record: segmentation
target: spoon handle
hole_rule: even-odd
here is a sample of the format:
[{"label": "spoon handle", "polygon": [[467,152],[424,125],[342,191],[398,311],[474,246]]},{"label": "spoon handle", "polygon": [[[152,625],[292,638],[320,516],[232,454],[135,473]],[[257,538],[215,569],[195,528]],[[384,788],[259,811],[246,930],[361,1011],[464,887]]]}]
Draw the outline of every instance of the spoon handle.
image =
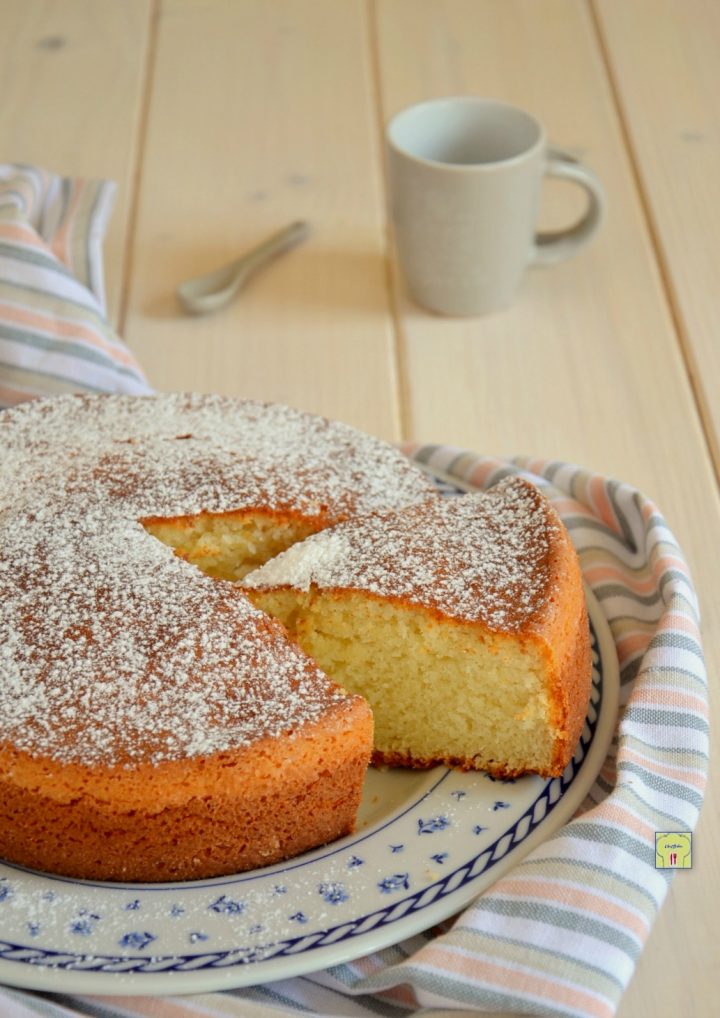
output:
[{"label": "spoon handle", "polygon": [[230,264],[205,275],[188,280],[178,286],[176,292],[181,305],[188,314],[201,315],[216,311],[228,304],[254,273],[265,265],[273,258],[303,241],[311,233],[307,222],[297,221],[274,234]]},{"label": "spoon handle", "polygon": [[263,266],[273,258],[282,253],[291,249],[302,242],[309,236],[310,230],[308,223],[303,221],[296,221],[274,234],[242,257],[236,262],[234,267],[237,273],[242,276],[243,280]]}]

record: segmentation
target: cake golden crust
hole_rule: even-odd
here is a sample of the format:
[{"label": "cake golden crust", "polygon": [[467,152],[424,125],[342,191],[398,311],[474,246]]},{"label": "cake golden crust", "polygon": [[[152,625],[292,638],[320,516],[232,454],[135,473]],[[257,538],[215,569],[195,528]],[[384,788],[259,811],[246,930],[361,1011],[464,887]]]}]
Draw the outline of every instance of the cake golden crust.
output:
[{"label": "cake golden crust", "polygon": [[283,739],[262,739],[245,748],[220,752],[201,760],[175,760],[126,768],[65,764],[24,754],[8,746],[0,748],[0,798],[3,821],[0,843],[4,857],[32,868],[87,879],[149,882],[206,878],[272,864],[353,831],[372,738],[372,716],[366,704],[357,697],[331,708],[320,720]]},{"label": "cake golden crust", "polygon": [[[239,559],[237,575],[301,537],[352,515],[429,498],[429,482],[393,448],[339,424],[281,407],[212,396],[172,394],[154,397],[70,396],[27,404],[0,414],[0,856],[22,864],[97,879],[168,879],[209,876],[284,857],[350,829],[371,744],[370,714],[360,699],[344,692],[288,640],[283,628],[253,607],[237,585],[204,574],[185,559],[223,577],[225,558]],[[297,772],[306,792],[288,782],[283,760],[305,746]],[[198,790],[212,773],[219,781],[207,797]],[[267,763],[262,796],[253,792]],[[144,787],[154,790],[149,805]]]}]

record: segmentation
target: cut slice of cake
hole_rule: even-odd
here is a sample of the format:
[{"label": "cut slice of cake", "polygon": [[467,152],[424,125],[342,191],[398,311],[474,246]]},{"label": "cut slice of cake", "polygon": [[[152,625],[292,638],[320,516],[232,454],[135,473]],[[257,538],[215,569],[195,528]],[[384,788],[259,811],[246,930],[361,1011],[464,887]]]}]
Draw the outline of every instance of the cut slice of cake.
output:
[{"label": "cut slice of cake", "polygon": [[245,577],[244,587],[256,605],[280,620],[305,651],[344,688],[368,699],[375,716],[375,762],[423,768],[438,764],[484,770],[504,778],[532,771],[548,776],[561,774],[572,756],[587,712],[591,675],[588,620],[579,562],[569,537],[552,505],[534,486],[520,478],[510,478],[485,493],[431,501],[404,509],[359,517],[308,538]]}]

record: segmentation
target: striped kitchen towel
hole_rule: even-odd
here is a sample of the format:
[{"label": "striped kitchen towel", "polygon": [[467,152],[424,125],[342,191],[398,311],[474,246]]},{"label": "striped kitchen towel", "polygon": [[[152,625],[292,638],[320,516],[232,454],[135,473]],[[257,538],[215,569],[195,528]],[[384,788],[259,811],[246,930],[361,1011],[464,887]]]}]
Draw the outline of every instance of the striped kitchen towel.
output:
[{"label": "striped kitchen towel", "polygon": [[101,245],[115,189],[115,183],[64,178],[30,166],[13,164],[0,166],[0,407],[7,407],[32,398],[76,391],[142,393],[151,391],[137,360],[109,325],[106,318]]},{"label": "striped kitchen towel", "polygon": [[657,508],[634,488],[563,463],[519,458],[512,461],[485,458],[446,447],[422,446],[407,450],[418,461],[485,490],[507,475],[520,473],[541,487],[559,510],[578,550],[585,578],[603,609],[615,642],[621,673],[621,708],[613,746],[588,797],[574,819],[486,891],[444,932],[432,931],[372,955],[314,975],[233,991],[187,997],[95,997],[43,994],[8,989],[0,992],[0,1013],[27,1018],[33,1015],[177,1018],[269,1018],[302,1014],[361,1016],[495,1012],[582,1018],[612,1018],[666,893],[673,869],[656,869],[656,831],[693,832],[702,802],[708,763],[707,685],[698,627],[698,608],[692,582],[680,549]]}]

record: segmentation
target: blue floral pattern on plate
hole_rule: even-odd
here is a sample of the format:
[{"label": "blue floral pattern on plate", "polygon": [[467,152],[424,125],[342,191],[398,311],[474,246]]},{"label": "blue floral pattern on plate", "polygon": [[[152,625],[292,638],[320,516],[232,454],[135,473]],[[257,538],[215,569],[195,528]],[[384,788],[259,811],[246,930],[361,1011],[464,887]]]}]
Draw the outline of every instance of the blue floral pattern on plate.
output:
[{"label": "blue floral pattern on plate", "polygon": [[131,885],[86,882],[37,873],[0,862],[0,982],[62,992],[117,993],[192,993],[268,981],[314,970],[373,951],[423,930],[458,911],[575,812],[587,794],[605,757],[615,724],[619,680],[614,645],[597,602],[588,594],[593,646],[593,685],[587,720],[574,757],[561,777],[549,780],[531,776],[503,783],[477,772],[370,770],[356,834],[284,863],[244,874],[185,884]]}]

